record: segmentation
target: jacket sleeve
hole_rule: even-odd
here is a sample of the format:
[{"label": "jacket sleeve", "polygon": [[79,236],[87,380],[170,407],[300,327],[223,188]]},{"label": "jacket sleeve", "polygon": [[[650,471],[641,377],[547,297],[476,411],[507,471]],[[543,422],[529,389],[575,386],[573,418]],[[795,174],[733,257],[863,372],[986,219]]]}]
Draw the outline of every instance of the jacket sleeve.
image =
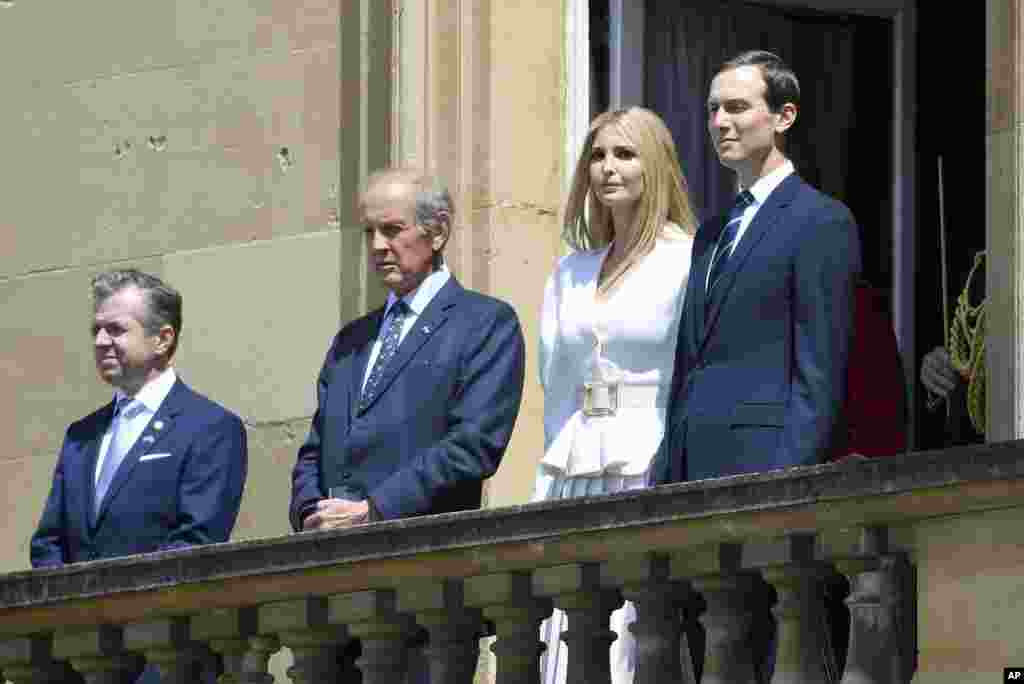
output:
[{"label": "jacket sleeve", "polygon": [[792,465],[810,465],[827,460],[835,426],[845,395],[846,377],[852,324],[854,288],[861,269],[860,245],[856,223],[844,206],[834,210],[832,220],[811,225],[798,249],[794,267],[794,319],[792,373],[792,386],[781,443],[783,462]]},{"label": "jacket sleeve", "polygon": [[61,565],[68,561],[65,545],[66,516],[64,510],[64,455],[68,442],[67,437],[58,457],[50,489],[38,527],[30,540],[30,562],[33,567],[52,567]]},{"label": "jacket sleeve", "polygon": [[496,471],[509,441],[518,413],[524,383],[525,349],[521,327],[514,311],[508,304],[499,304],[467,328],[460,363],[458,385],[447,412],[448,431],[443,438],[419,451],[407,466],[397,471],[378,485],[369,495],[383,519],[407,517],[428,511],[436,494],[463,482],[486,479]]},{"label": "jacket sleeve", "polygon": [[323,417],[329,389],[328,382],[340,334],[333,342],[318,376],[316,389],[317,399],[317,408],[313,416],[309,432],[307,438],[299,450],[297,460],[292,473],[292,491],[289,509],[289,517],[293,530],[301,532],[303,518],[318,501],[327,497],[321,486],[320,468],[323,428]]},{"label": "jacket sleeve", "polygon": [[191,448],[179,484],[177,521],[159,550],[164,550],[194,545],[224,542],[228,540],[238,515],[247,474],[247,437],[244,425],[238,416],[225,411],[219,420],[202,428]]}]

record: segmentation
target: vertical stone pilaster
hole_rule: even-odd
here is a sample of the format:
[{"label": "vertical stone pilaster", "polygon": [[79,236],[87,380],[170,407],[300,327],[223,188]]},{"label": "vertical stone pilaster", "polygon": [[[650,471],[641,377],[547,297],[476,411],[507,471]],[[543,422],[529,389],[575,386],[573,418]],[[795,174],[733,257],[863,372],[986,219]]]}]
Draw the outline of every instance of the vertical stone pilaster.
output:
[{"label": "vertical stone pilaster", "polygon": [[242,660],[240,679],[243,684],[274,684],[274,677],[268,671],[269,658],[281,648],[280,640],[276,636],[266,635],[257,635],[248,638],[248,648]]},{"label": "vertical stone pilaster", "polygon": [[[207,643],[212,651],[222,656],[224,665],[224,672],[217,684],[242,684],[246,657],[250,650],[249,640],[257,635],[257,609],[253,607],[238,609],[214,609],[192,617],[190,623],[190,635],[194,640]],[[264,659],[261,675],[266,673],[266,660]],[[267,651],[266,658],[277,649],[276,644],[273,649]]]},{"label": "vertical stone pilaster", "polygon": [[496,684],[535,684],[539,678],[539,657],[545,647],[539,640],[540,623],[551,614],[551,600],[533,596],[530,575],[515,573],[499,573],[468,578],[465,582],[465,598],[468,606],[482,608],[484,616],[494,622],[497,640],[491,647],[497,658],[497,669]]},{"label": "vertical stone pilaster", "polygon": [[986,260],[987,331],[986,342],[988,427],[986,437],[989,442],[1024,438],[1024,181],[1024,61],[1021,57],[1024,22],[1024,5],[1014,0],[987,0],[987,76],[988,128],[986,132],[987,163]]}]

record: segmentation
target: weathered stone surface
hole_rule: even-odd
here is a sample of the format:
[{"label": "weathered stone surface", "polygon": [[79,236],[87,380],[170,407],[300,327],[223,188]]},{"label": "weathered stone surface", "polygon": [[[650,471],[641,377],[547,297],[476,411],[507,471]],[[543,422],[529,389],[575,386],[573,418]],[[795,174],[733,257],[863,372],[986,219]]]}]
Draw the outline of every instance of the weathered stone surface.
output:
[{"label": "weathered stone surface", "polygon": [[[312,415],[315,405],[315,382],[326,352],[339,327],[338,310],[338,284],[341,254],[338,230],[308,235],[165,256],[165,275],[181,290],[186,304],[185,327],[176,365],[193,386],[238,412],[249,423],[290,420]],[[300,268],[302,276],[284,276],[293,267]],[[278,474],[278,479],[287,480],[287,470]]]}]

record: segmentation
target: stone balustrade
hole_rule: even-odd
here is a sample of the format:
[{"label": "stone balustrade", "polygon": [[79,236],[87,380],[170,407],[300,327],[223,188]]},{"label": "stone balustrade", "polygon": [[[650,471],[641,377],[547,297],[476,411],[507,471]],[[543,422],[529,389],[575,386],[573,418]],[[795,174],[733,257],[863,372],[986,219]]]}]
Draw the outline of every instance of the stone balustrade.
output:
[{"label": "stone balustrade", "polygon": [[[195,660],[222,656],[222,684],[272,682],[267,660],[284,646],[294,655],[288,674],[294,682],[401,682],[411,657],[427,660],[433,684],[463,681],[476,665],[480,635],[493,634],[499,684],[537,682],[541,649],[537,628],[556,606],[568,614],[569,682],[610,683],[606,651],[617,635],[608,628],[608,615],[626,599],[636,606],[637,684],[746,684],[770,679],[771,684],[989,681],[1005,667],[1024,665],[1013,622],[1016,609],[992,598],[1019,568],[1019,541],[1003,536],[1024,518],[1024,443],[1014,442],[674,485],[613,495],[371,524],[356,529],[293,535],[0,575],[0,673],[14,684],[57,682],[73,667],[90,683],[115,683],[144,660],[158,669],[164,682],[185,682]],[[361,641],[361,656],[348,666],[337,656],[354,638]],[[845,606],[825,590],[849,582]]]}]

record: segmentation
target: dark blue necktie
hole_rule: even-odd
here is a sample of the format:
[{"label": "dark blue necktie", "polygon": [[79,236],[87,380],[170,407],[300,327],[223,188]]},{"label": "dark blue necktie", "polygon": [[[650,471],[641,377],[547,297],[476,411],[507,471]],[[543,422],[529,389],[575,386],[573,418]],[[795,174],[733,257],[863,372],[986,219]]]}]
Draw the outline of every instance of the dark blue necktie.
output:
[{"label": "dark blue necktie", "polygon": [[724,271],[736,241],[744,210],[755,200],[749,191],[744,190],[737,196],[733,206],[729,213],[727,222],[719,236],[716,248],[709,271],[710,272],[707,289],[707,296],[709,299],[721,275]]},{"label": "dark blue necktie", "polygon": [[409,309],[404,300],[398,299],[388,313],[387,330],[383,333],[381,346],[373,367],[363,389],[359,404],[360,410],[364,409],[374,398],[378,384],[388,363],[395,354],[399,346],[403,325]]}]

